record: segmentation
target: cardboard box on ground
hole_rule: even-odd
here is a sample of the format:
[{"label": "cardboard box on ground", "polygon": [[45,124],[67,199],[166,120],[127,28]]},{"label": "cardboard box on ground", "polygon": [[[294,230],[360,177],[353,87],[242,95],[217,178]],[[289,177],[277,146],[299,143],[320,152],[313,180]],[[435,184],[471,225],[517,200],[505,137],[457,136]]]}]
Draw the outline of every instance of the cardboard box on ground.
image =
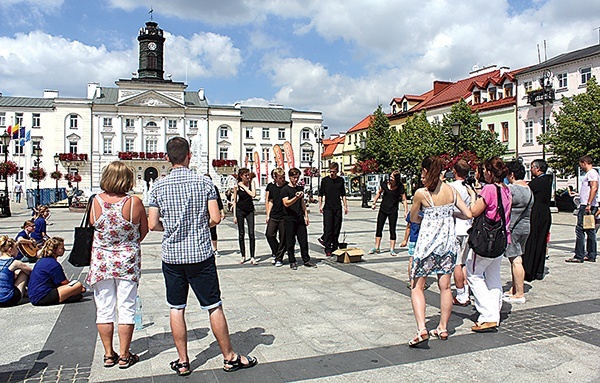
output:
[{"label": "cardboard box on ground", "polygon": [[350,263],[358,262],[362,261],[362,256],[365,254],[364,251],[358,248],[346,248],[344,249],[339,249],[333,252],[333,255],[337,256],[337,262]]}]

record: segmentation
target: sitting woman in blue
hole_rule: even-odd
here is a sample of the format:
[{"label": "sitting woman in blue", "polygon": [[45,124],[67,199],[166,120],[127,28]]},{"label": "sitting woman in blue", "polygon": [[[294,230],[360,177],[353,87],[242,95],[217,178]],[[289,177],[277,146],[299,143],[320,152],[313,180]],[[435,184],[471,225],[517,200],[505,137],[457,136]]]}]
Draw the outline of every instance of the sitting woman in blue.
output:
[{"label": "sitting woman in blue", "polygon": [[50,215],[50,211],[48,206],[40,206],[35,217],[34,222],[34,230],[31,234],[31,238],[36,240],[37,244],[41,247],[48,238],[48,236],[46,232],[47,228],[47,223],[46,218]]},{"label": "sitting woman in blue", "polygon": [[[33,220],[28,220],[23,223],[22,229],[15,238],[17,244],[21,243],[22,244],[28,245],[33,248],[33,245],[37,246],[36,241],[30,237],[33,232],[35,227],[35,224]],[[34,262],[37,260],[37,256],[25,254],[19,248],[18,254],[16,257],[17,260],[21,260],[23,262]]]},{"label": "sitting woman in blue", "polygon": [[41,251],[41,258],[37,262],[31,273],[28,285],[29,298],[32,304],[41,306],[80,301],[82,298],[82,293],[86,291],[82,284],[78,281],[69,281],[66,276],[62,267],[57,258],[63,255],[65,251],[63,239],[58,237],[51,237],[45,244]]},{"label": "sitting woman in blue", "polygon": [[18,252],[15,241],[4,234],[0,239],[0,307],[8,307],[17,305],[24,295],[31,268],[27,265],[15,259]]}]

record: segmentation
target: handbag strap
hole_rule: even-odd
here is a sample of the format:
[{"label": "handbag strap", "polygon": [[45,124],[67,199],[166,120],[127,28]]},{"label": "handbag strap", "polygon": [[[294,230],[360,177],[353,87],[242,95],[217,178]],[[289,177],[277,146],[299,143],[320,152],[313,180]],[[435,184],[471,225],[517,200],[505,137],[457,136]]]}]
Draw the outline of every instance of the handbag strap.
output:
[{"label": "handbag strap", "polygon": [[512,231],[522,219],[529,208],[531,202],[533,197],[533,192],[530,191],[530,198],[524,210],[520,215],[513,225],[511,225],[510,229],[511,233]]},{"label": "handbag strap", "polygon": [[93,194],[88,200],[86,210],[81,222],[80,227],[88,227],[90,226],[89,219],[90,212],[93,205],[93,201],[96,195],[97,194]]},{"label": "handbag strap", "polygon": [[497,185],[495,185],[497,189],[498,206],[500,210],[501,215],[501,219],[503,226],[503,230],[506,231],[505,214],[501,196],[501,187]]}]

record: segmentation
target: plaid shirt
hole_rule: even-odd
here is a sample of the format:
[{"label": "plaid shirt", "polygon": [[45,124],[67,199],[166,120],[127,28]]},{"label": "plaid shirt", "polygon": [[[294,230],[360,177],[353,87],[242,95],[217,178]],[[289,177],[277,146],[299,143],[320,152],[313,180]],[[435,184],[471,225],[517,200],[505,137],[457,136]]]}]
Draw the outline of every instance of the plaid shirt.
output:
[{"label": "plaid shirt", "polygon": [[177,167],[166,177],[156,181],[149,193],[149,206],[159,208],[164,228],[164,235],[162,243],[162,259],[165,263],[178,264],[198,263],[210,258],[213,254],[210,238],[208,206],[208,200],[213,200],[217,198],[214,185],[209,178],[201,176],[185,167]]}]

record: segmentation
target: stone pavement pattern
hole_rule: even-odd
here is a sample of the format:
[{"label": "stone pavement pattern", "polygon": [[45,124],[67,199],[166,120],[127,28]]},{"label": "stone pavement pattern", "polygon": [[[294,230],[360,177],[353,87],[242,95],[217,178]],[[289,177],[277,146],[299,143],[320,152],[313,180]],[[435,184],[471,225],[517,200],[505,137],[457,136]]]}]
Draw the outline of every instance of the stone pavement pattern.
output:
[{"label": "stone pavement pattern", "polygon": [[[134,333],[132,351],[141,355],[141,362],[127,370],[102,368],[103,350],[95,328],[95,307],[89,294],[80,303],[51,307],[34,307],[28,303],[0,310],[2,349],[0,356],[0,382],[178,382],[184,379],[205,382],[287,382],[295,381],[336,382],[458,381],[465,382],[599,382],[600,372],[597,367],[600,344],[600,306],[597,277],[599,264],[566,264],[563,260],[572,252],[575,216],[565,213],[554,214],[547,277],[526,286],[527,304],[503,307],[503,322],[497,334],[476,334],[469,331],[476,314],[473,307],[455,307],[450,322],[450,338],[446,342],[430,340],[428,349],[409,349],[406,344],[416,331],[406,276],[407,250],[402,248],[398,257],[391,257],[388,252],[365,257],[365,263],[339,264],[325,257],[317,240],[322,227],[321,215],[313,208],[309,233],[311,255],[318,264],[318,269],[301,268],[293,272],[286,264],[278,269],[271,265],[264,233],[264,214],[257,217],[257,254],[263,258],[259,265],[240,265],[236,230],[230,216],[218,227],[220,256],[217,260],[224,306],[235,350],[258,357],[259,365],[252,369],[229,373],[222,372],[222,359],[207,318],[194,297],[190,297],[187,311],[189,350],[193,372],[188,378],[176,377],[167,364],[177,358],[170,332],[160,261],[161,233],[150,233],[142,244],[143,274],[139,289],[143,301],[144,329]],[[376,213],[352,201],[342,229],[349,243],[368,251],[373,245]],[[51,218],[50,234],[65,237],[67,248],[72,244],[73,228],[80,222],[81,214],[56,209]],[[439,318],[439,296],[435,278],[430,278],[431,287],[426,291],[428,328],[434,328]],[[15,206],[15,216],[0,220],[0,234],[15,234],[29,213]],[[79,269],[69,265],[65,257],[62,262],[68,275],[84,280],[87,268]],[[510,280],[508,261],[502,267],[503,281]],[[402,220],[397,235],[402,239],[404,224]],[[381,249],[389,243],[385,231]]]}]

